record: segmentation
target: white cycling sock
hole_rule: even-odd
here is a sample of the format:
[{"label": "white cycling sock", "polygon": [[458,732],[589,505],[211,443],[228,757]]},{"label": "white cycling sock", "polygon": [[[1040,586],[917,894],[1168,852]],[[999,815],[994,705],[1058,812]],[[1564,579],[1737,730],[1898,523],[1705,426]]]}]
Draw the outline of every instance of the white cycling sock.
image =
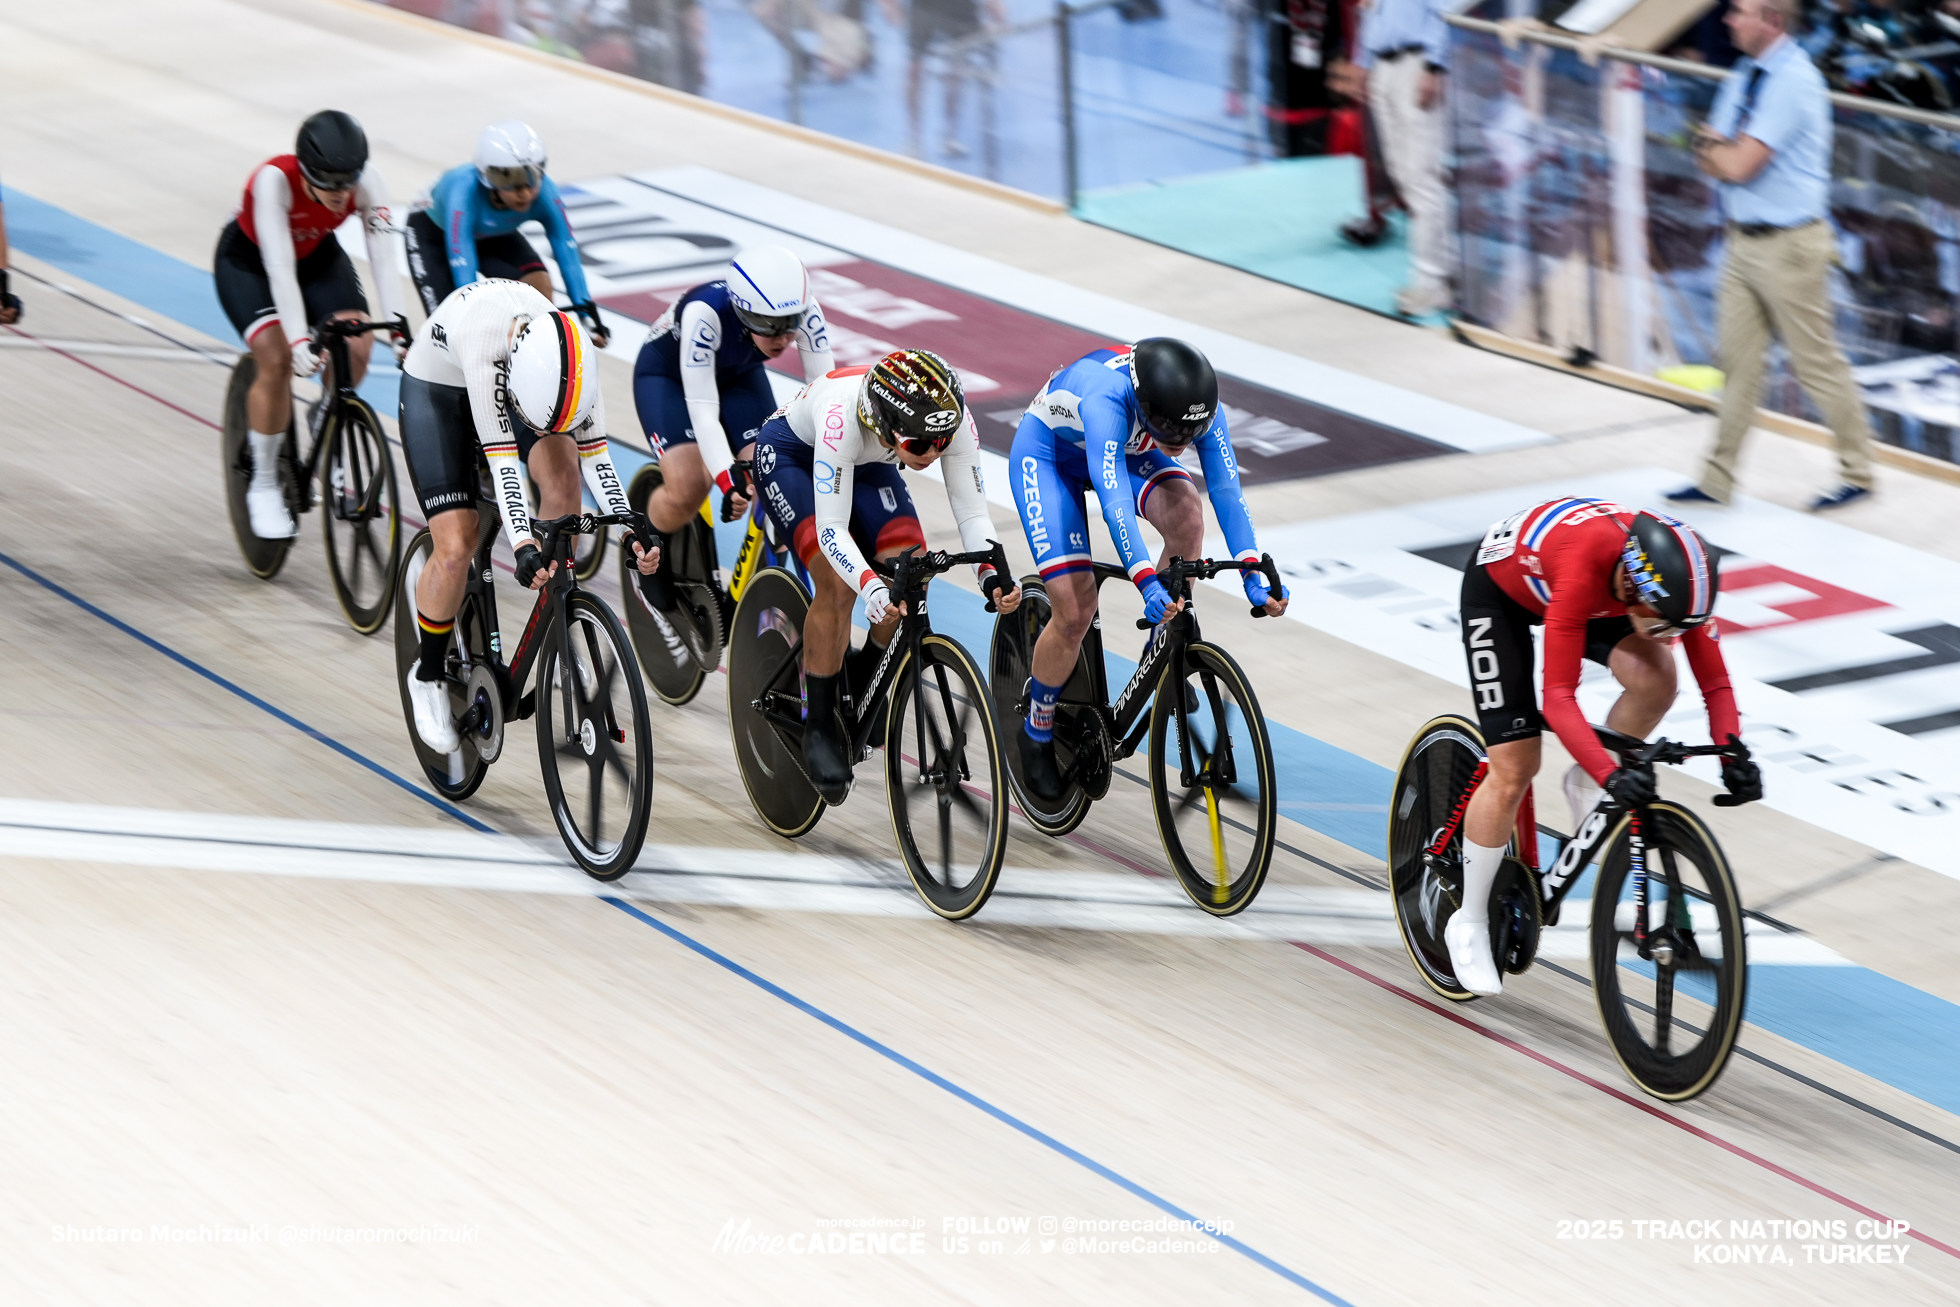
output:
[{"label": "white cycling sock", "polygon": [[277,459],[284,440],[284,433],[268,434],[248,430],[248,438],[251,446],[253,459],[253,489],[278,488]]},{"label": "white cycling sock", "polygon": [[1463,843],[1464,892],[1462,904],[1456,915],[1467,921],[1487,922],[1492,889],[1505,854],[1505,847],[1488,848],[1475,844],[1466,838]]}]

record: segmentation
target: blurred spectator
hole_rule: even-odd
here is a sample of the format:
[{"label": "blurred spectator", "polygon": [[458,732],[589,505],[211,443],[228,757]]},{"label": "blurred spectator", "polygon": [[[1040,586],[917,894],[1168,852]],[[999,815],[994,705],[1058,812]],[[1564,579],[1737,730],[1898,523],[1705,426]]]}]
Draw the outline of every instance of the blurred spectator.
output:
[{"label": "blurred spectator", "polygon": [[1266,110],[1270,136],[1279,157],[1295,157],[1361,153],[1362,146],[1359,116],[1336,85],[1352,42],[1349,8],[1340,0],[1268,0],[1267,49],[1269,104]]},{"label": "blurred spectator", "polygon": [[1395,299],[1398,312],[1417,318],[1451,307],[1449,276],[1455,261],[1444,178],[1445,80],[1449,50],[1444,0],[1372,0],[1363,9],[1353,74],[1340,78],[1342,92],[1368,101],[1390,179],[1409,211],[1410,277]]},{"label": "blurred spectator", "polygon": [[958,158],[970,153],[959,132],[965,84],[985,74],[991,55],[981,33],[1002,31],[1008,24],[1001,0],[910,0],[909,14],[902,11],[897,0],[881,0],[890,23],[907,30],[910,55],[906,91],[911,155],[923,157],[922,95],[926,60],[940,58],[945,91],[942,148],[945,157]]},{"label": "blurred spectator", "polygon": [[637,75],[644,79],[692,94],[703,93],[706,43],[706,19],[696,0],[628,0],[637,57]]},{"label": "blurred spectator", "polygon": [[1717,181],[1727,222],[1726,258],[1718,301],[1718,356],[1726,374],[1716,442],[1699,483],[1666,496],[1676,503],[1728,502],[1734,492],[1736,464],[1763,388],[1772,340],[1783,342],[1795,375],[1836,436],[1842,484],[1813,500],[1812,509],[1835,508],[1870,496],[1873,482],[1869,433],[1863,398],[1836,338],[1828,278],[1837,248],[1827,213],[1833,133],[1831,106],[1823,77],[1792,37],[1800,0],[1735,0],[1729,18],[1732,40],[1745,55],[1717,93],[1708,122],[1696,128],[1695,151],[1699,168]]},{"label": "blurred spectator", "polygon": [[20,320],[23,310],[22,301],[10,290],[9,279],[10,260],[5,221],[4,193],[0,191],[0,325],[10,325]]},{"label": "blurred spectator", "polygon": [[1377,244],[1387,235],[1389,215],[1394,209],[1406,209],[1388,176],[1381,148],[1379,130],[1367,105],[1365,85],[1358,81],[1353,60],[1358,51],[1360,17],[1364,0],[1343,0],[1343,45],[1329,69],[1329,88],[1355,105],[1360,118],[1362,142],[1360,152],[1364,161],[1367,214],[1342,225],[1339,232],[1346,241],[1366,249]]}]

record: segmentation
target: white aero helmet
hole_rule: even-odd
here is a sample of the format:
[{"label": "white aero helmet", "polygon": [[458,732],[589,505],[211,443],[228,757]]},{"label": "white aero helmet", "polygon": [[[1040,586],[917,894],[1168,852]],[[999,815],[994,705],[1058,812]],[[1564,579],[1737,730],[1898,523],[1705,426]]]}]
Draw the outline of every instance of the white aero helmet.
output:
[{"label": "white aero helmet", "polygon": [[786,247],[770,245],[745,249],[731,262],[726,277],[730,303],[738,320],[753,334],[776,337],[793,331],[811,304],[808,274],[798,257]]},{"label": "white aero helmet", "polygon": [[591,415],[599,383],[587,338],[581,324],[565,313],[554,310],[531,318],[514,339],[508,359],[508,392],[519,417],[539,435],[574,431]]},{"label": "white aero helmet", "polygon": [[473,160],[482,183],[493,189],[507,189],[538,185],[545,172],[547,157],[542,141],[527,124],[516,120],[508,120],[487,126],[479,137]]}]

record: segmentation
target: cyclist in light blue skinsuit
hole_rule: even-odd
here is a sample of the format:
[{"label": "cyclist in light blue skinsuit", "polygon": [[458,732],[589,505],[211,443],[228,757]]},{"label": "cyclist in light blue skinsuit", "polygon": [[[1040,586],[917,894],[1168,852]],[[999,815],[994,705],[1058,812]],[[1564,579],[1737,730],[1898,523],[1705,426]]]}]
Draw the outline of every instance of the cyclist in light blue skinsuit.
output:
[{"label": "cyclist in light blue skinsuit", "polygon": [[411,215],[407,224],[407,249],[412,277],[429,315],[457,288],[484,277],[524,281],[550,300],[554,291],[543,261],[518,229],[527,222],[538,221],[549,239],[567,297],[590,329],[594,343],[603,349],[609,339],[587,285],[578,248],[558,190],[545,172],[546,158],[543,144],[525,123],[510,121],[490,125],[481,136],[472,162],[447,171],[432,186],[427,203]]},{"label": "cyclist in light blue skinsuit", "polygon": [[[1017,507],[1054,614],[1034,647],[1028,720],[1017,738],[1028,784],[1040,800],[1055,800],[1064,792],[1052,740],[1055,702],[1077,662],[1079,646],[1097,612],[1083,490],[1092,483],[1121,562],[1144,597],[1147,618],[1156,624],[1182,610],[1159,580],[1136,520],[1141,515],[1165,538],[1163,558],[1202,556],[1203,512],[1192,478],[1177,462],[1177,455],[1196,444],[1215,514],[1235,559],[1260,558],[1211,364],[1198,350],[1180,341],[1154,337],[1132,345],[1098,349],[1056,372],[1031,403],[1017,430],[1010,460]],[[1243,577],[1248,602],[1276,616],[1287,609],[1287,591],[1273,597],[1260,573],[1246,572]]]}]

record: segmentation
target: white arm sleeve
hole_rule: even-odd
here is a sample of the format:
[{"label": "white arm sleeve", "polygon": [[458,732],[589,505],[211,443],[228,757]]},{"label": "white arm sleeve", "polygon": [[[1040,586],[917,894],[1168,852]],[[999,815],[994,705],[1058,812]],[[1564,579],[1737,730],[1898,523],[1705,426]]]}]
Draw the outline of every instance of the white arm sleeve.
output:
[{"label": "white arm sleeve", "polygon": [[277,314],[289,346],[310,338],[310,325],[306,319],[305,302],[295,273],[297,260],[290,227],[291,190],[283,171],[266,164],[255,174],[252,184],[253,219],[259,252],[270,285]]},{"label": "white arm sleeve", "polygon": [[595,392],[593,408],[587,422],[576,434],[581,472],[602,514],[626,514],[631,511],[621,481],[610,453],[606,432],[603,391]]},{"label": "white arm sleeve", "polygon": [[733,459],[720,418],[720,407],[716,375],[716,361],[722,338],[720,318],[716,312],[698,300],[687,305],[677,325],[683,393],[695,439],[711,480],[728,471]]},{"label": "white arm sleeve", "polygon": [[835,451],[817,444],[812,469],[814,485],[814,514],[819,548],[839,574],[862,595],[869,584],[882,581],[870,567],[852,537],[849,528],[853,503],[855,466],[862,452],[862,439],[855,419],[850,419]]},{"label": "white arm sleeve", "polygon": [[806,382],[815,380],[833,370],[835,366],[826,320],[816,299],[812,296],[808,309],[797,327],[797,343]]},{"label": "white arm sleeve", "polygon": [[397,255],[400,235],[394,230],[390,199],[385,180],[376,168],[371,166],[363,171],[357,191],[357,203],[362,214],[366,248],[378,302],[378,320],[391,322],[402,315]]},{"label": "white arm sleeve", "polygon": [[[977,428],[969,408],[960,432],[939,461],[943,483],[960,532],[962,553],[989,550],[995,537],[995,529],[987,505],[983,474],[980,461]],[[994,570],[990,565],[976,566],[976,573],[983,579]]]},{"label": "white arm sleeve", "polygon": [[506,312],[475,313],[470,321],[449,331],[451,353],[463,372],[475,428],[490,467],[494,492],[512,550],[534,542],[521,461],[507,403],[507,360],[513,317]]}]

